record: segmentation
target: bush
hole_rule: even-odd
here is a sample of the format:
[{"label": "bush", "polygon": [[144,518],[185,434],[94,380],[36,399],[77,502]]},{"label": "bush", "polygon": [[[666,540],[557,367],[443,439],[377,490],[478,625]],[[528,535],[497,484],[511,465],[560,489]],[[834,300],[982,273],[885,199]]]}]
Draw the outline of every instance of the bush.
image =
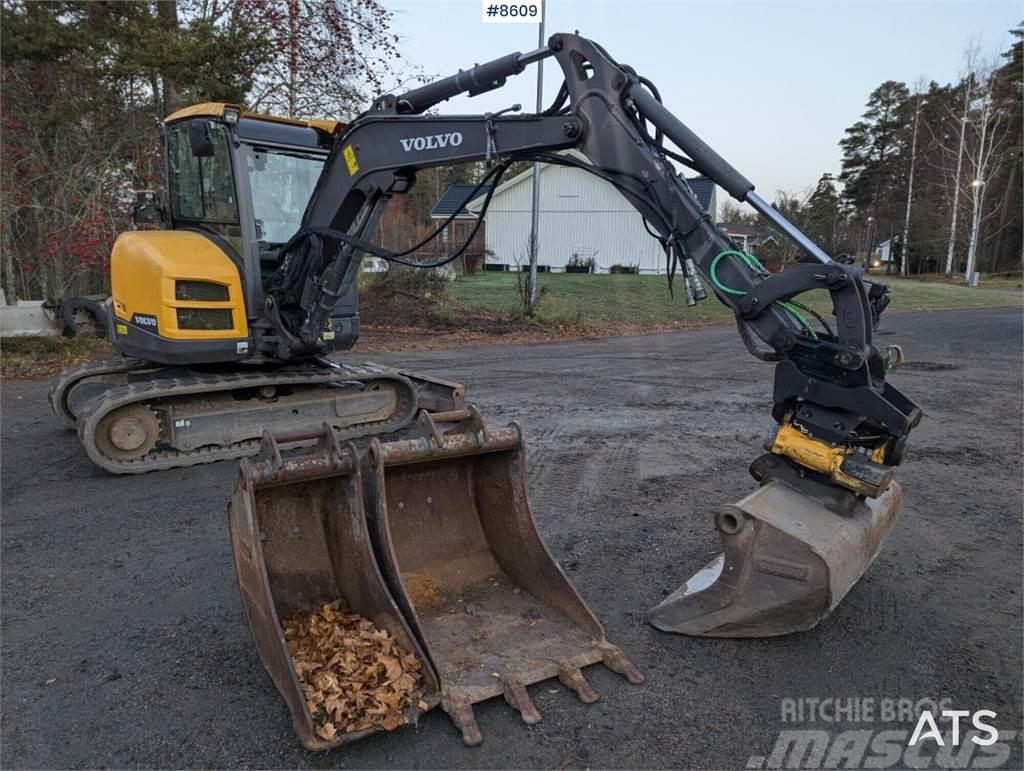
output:
[{"label": "bush", "polygon": [[609,272],[612,274],[639,274],[639,264],[631,265],[625,265],[616,263],[610,266]]},{"label": "bush", "polygon": [[596,266],[596,258],[592,256],[590,257],[584,257],[575,252],[567,262],[566,267],[575,268],[585,268],[592,273]]},{"label": "bush", "polygon": [[442,300],[448,298],[451,283],[447,275],[441,269],[413,268],[391,263],[387,271],[373,274],[363,274],[366,289],[380,295],[397,294],[405,294],[427,299]]},{"label": "bush", "polygon": [[484,253],[477,252],[475,253],[465,253],[460,259],[463,274],[468,276],[473,275],[482,270],[486,257]]}]

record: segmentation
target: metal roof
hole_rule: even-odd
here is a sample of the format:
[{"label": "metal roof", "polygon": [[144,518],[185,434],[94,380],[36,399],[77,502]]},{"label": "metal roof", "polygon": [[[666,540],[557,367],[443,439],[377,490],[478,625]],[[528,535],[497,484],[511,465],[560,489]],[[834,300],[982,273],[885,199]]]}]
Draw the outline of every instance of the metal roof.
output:
[{"label": "metal roof", "polygon": [[477,191],[477,184],[453,184],[448,187],[430,212],[431,219],[445,219],[457,211],[456,219],[475,219],[476,215],[470,212],[465,208],[465,204],[472,198],[484,196],[491,190],[492,185],[483,185]]},{"label": "metal roof", "polygon": [[705,211],[709,211],[714,193],[715,188],[715,184],[712,180],[705,176],[697,176],[686,180],[701,206]]},{"label": "metal roof", "polygon": [[756,237],[765,234],[766,230],[763,226],[755,224],[718,222],[717,225],[719,229],[724,231],[731,236],[739,236]]}]

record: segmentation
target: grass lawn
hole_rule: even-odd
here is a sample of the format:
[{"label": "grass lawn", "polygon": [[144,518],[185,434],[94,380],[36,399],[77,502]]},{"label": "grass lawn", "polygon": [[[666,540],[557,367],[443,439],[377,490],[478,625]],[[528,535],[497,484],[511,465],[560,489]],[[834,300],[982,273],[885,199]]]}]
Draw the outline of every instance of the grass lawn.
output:
[{"label": "grass lawn", "polygon": [[[539,277],[539,287],[543,293],[538,312],[539,321],[570,327],[582,327],[611,332],[615,327],[646,328],[669,328],[679,326],[695,326],[731,322],[732,314],[714,298],[710,297],[693,308],[686,307],[680,282],[676,281],[675,298],[670,297],[665,276],[633,275],[541,273]],[[893,288],[890,310],[903,311],[1021,306],[1021,292],[1008,291],[1005,282],[998,292],[937,282],[927,282],[889,278],[883,280]],[[461,304],[499,313],[515,314],[519,311],[516,273],[485,272],[457,279],[453,287],[454,299]],[[801,300],[824,314],[830,313],[831,307],[826,291],[821,290],[805,295]]]},{"label": "grass lawn", "polygon": [[[677,284],[675,297],[670,297],[665,276],[614,275],[540,274],[540,288],[544,291],[536,320],[523,319],[519,309],[516,273],[482,273],[469,277],[459,277],[451,286],[451,300],[432,298],[417,289],[397,293],[402,302],[378,307],[377,326],[412,327],[412,332],[381,331],[378,337],[379,350],[433,350],[436,338],[414,330],[425,328],[443,330],[442,345],[478,344],[492,340],[508,343],[569,338],[590,335],[633,334],[732,323],[732,314],[712,296],[690,309],[683,299],[681,284]],[[0,378],[39,378],[52,376],[66,367],[118,354],[106,340],[50,336],[5,338],[0,343]],[[892,287],[892,310],[909,311],[1022,306],[1022,291],[1013,279],[981,281],[986,288],[971,288],[938,280],[924,281],[885,279]],[[820,290],[801,298],[828,318],[831,307],[826,291]],[[370,301],[363,304],[367,332],[375,326]]]}]

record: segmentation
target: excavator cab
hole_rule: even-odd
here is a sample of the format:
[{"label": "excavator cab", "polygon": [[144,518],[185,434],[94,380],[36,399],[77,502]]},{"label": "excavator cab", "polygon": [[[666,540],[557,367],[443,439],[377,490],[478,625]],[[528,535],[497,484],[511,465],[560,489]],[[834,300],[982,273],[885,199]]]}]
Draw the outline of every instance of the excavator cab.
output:
[{"label": "excavator cab", "polygon": [[[261,355],[257,343],[268,284],[279,267],[280,250],[300,230],[305,209],[324,165],[338,123],[324,120],[291,120],[244,112],[237,106],[209,102],[181,110],[168,117],[163,123],[168,197],[163,212],[164,230],[142,230],[125,233],[116,241],[111,258],[110,338],[122,354],[160,363],[185,364],[247,360]],[[359,336],[356,289],[353,285],[335,304],[323,332],[324,352],[350,348]]]}]

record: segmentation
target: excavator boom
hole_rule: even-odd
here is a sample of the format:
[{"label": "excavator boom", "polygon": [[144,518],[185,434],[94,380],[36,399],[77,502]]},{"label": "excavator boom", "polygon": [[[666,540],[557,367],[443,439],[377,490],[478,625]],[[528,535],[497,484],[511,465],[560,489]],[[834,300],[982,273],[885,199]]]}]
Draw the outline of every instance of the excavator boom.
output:
[{"label": "excavator boom", "polygon": [[[892,477],[889,468],[899,463],[907,434],[920,418],[920,410],[884,379],[895,355],[872,344],[872,331],[888,300],[886,287],[865,281],[860,269],[837,263],[755,193],[754,186],[663,106],[655,86],[628,67],[613,61],[599,45],[577,35],[556,34],[545,48],[528,54],[514,53],[398,96],[384,96],[338,136],[306,208],[302,227],[288,245],[274,284],[292,291],[270,291],[270,303],[276,310],[275,334],[268,337],[281,359],[300,357],[316,349],[333,305],[352,285],[364,253],[403,263],[405,259],[367,240],[388,197],[411,189],[417,169],[485,160],[493,166],[484,181],[496,181],[514,161],[537,160],[576,166],[611,183],[636,207],[665,249],[670,273],[681,272],[687,299],[695,302],[711,291],[735,313],[741,338],[754,355],[776,363],[773,417],[784,429],[770,449],[805,467],[816,453],[836,461],[814,471],[825,473],[835,484],[861,494],[880,495]],[[770,275],[752,255],[744,254],[715,226],[673,164],[674,159],[702,172],[738,200],[749,203],[798,246],[810,261]],[[554,56],[566,78],[555,104],[541,115],[434,116],[421,114],[457,93],[478,93],[495,88],[530,63]],[[816,288],[830,292],[836,327],[816,330],[808,319],[812,312],[794,298]],[[556,151],[574,148],[591,160],[588,165]],[[290,329],[281,321],[299,317],[302,322]],[[800,436],[796,441],[783,441],[794,432]]]}]

